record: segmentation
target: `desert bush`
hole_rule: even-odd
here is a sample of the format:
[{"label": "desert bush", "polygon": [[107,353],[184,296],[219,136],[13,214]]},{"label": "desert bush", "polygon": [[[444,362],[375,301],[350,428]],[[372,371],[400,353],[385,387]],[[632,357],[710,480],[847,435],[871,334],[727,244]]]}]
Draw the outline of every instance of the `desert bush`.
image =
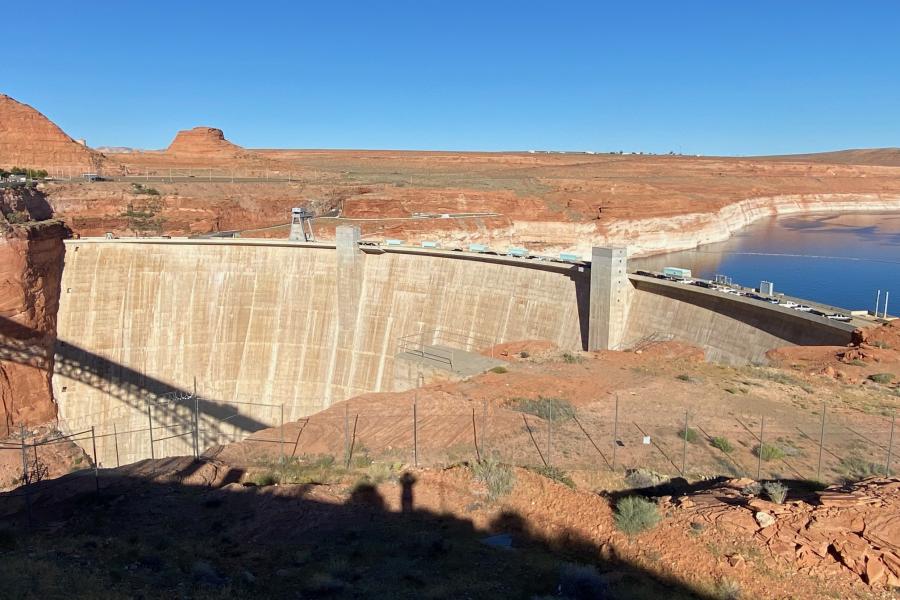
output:
[{"label": "desert bush", "polygon": [[766,482],[763,486],[766,496],[773,502],[777,504],[781,504],[785,501],[788,490],[787,486],[779,482]]},{"label": "desert bush", "polygon": [[279,481],[279,475],[273,471],[265,471],[254,474],[249,480],[249,482],[259,487],[271,486],[277,484]]},{"label": "desert bush", "polygon": [[497,374],[504,374],[508,372],[508,369],[503,366],[499,365],[490,369],[490,372]]},{"label": "desert bush", "polygon": [[632,535],[654,527],[661,519],[656,504],[640,496],[627,496],[622,498],[617,502],[614,517],[617,527],[626,534]]},{"label": "desert bush", "polygon": [[568,474],[563,470],[555,466],[547,465],[548,466],[533,467],[528,469],[543,476],[563,484],[571,488],[575,488],[574,482]]},{"label": "desert bush", "polygon": [[9,224],[20,224],[28,222],[31,220],[30,216],[27,211],[13,211],[5,215],[6,219]]},{"label": "desert bush", "polygon": [[868,365],[863,361],[859,359],[854,359],[847,363],[853,366],[862,367],[864,367]]},{"label": "desert bush", "polygon": [[530,353],[526,351],[522,351],[519,353],[519,357],[523,359],[525,359],[529,358],[530,354]]},{"label": "desert bush", "polygon": [[565,351],[562,355],[563,362],[570,364],[578,364],[584,361],[582,357]]},{"label": "desert bush", "polygon": [[747,495],[759,496],[762,490],[761,484],[757,482],[752,482],[742,488],[741,493]]},{"label": "desert bush", "polygon": [[529,414],[554,422],[562,422],[567,421],[574,417],[576,413],[576,409],[571,403],[566,400],[557,398],[549,398],[540,396],[536,399],[524,398],[513,398],[506,405],[512,410]]},{"label": "desert bush", "polygon": [[715,598],[718,600],[739,600],[741,597],[741,588],[739,583],[735,580],[723,577],[716,582],[715,589]]},{"label": "desert bush", "polygon": [[676,379],[686,382],[692,382],[694,381],[692,377],[685,373],[683,373],[676,376]]},{"label": "desert bush", "polygon": [[560,569],[559,584],[559,593],[561,597],[573,600],[589,600],[607,597],[607,587],[602,577],[594,566],[569,563],[565,563]]},{"label": "desert bush", "polygon": [[856,454],[841,458],[838,466],[838,470],[844,478],[850,481],[855,481],[875,476],[885,476],[885,465],[869,461],[862,457]]},{"label": "desert bush", "polygon": [[727,438],[719,436],[715,436],[710,442],[712,446],[727,454],[731,453],[734,449],[734,447]]},{"label": "desert bush", "polygon": [[630,469],[626,471],[625,480],[628,484],[634,488],[639,489],[657,486],[668,482],[669,478],[664,475],[660,474],[648,469],[640,468],[635,469]]},{"label": "desert bush", "polygon": [[476,480],[484,484],[488,491],[488,497],[492,502],[504,496],[511,492],[515,484],[515,474],[513,470],[510,466],[502,464],[493,457],[488,457],[475,463],[472,467],[473,474]]},{"label": "desert bush", "polygon": [[157,196],[160,195],[159,191],[154,188],[150,187],[145,187],[139,183],[132,184],[132,189],[133,193],[138,194]]},{"label": "desert bush", "polygon": [[777,446],[764,443],[753,448],[754,455],[759,457],[763,460],[766,461],[778,460],[784,458],[785,454],[783,450]]},{"label": "desert bush", "polygon": [[887,384],[891,383],[894,377],[892,373],[877,373],[877,374],[868,375],[868,379],[874,382],[882,384]]},{"label": "desert bush", "polygon": [[891,347],[889,344],[883,341],[879,340],[875,340],[875,341],[870,342],[871,345],[878,348],[883,349],[890,349]]},{"label": "desert bush", "polygon": [[699,442],[700,437],[696,430],[688,427],[680,429],[678,433],[679,439],[687,441],[691,443],[695,443]]}]

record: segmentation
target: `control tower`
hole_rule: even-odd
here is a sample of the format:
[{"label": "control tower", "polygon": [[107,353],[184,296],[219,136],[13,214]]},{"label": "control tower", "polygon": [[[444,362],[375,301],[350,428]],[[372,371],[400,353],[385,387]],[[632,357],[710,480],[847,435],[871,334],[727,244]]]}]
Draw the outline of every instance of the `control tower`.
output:
[{"label": "control tower", "polygon": [[299,241],[314,242],[315,240],[312,228],[313,213],[304,207],[296,207],[291,209],[291,223],[289,236],[289,240],[294,241]]}]

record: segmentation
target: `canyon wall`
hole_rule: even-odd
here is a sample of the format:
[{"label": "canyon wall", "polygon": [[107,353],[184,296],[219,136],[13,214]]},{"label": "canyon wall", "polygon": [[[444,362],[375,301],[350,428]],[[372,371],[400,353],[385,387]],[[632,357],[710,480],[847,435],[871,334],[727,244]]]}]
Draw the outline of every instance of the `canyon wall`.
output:
[{"label": "canyon wall", "polygon": [[64,249],[63,239],[69,235],[69,230],[60,222],[48,219],[51,213],[43,195],[33,190],[0,190],[0,435],[8,435],[17,425],[33,425],[47,422],[56,416],[56,407],[53,400],[51,382],[56,323]]}]

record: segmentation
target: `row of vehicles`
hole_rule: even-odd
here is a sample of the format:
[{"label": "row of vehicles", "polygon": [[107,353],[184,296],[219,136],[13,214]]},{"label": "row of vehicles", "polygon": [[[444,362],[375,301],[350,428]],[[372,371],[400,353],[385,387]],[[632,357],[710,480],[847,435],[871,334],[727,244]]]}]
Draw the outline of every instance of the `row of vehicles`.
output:
[{"label": "row of vehicles", "polygon": [[[556,256],[539,255],[530,253],[527,249],[519,247],[509,247],[503,252],[482,244],[470,244],[465,248],[460,246],[444,247],[437,241],[422,241],[418,247],[425,249],[433,249],[457,252],[468,252],[489,255],[529,259],[539,261],[555,262],[575,265],[586,266],[590,265],[590,261],[585,261],[578,255],[566,253],[561,253]],[[394,247],[409,246],[404,240],[394,239],[386,239],[384,240],[365,240],[358,242],[364,246],[383,246]]]},{"label": "row of vehicles", "polygon": [[853,319],[849,316],[842,313],[823,310],[787,299],[782,295],[767,295],[751,289],[747,289],[731,284],[707,280],[693,277],[690,270],[676,267],[666,267],[660,272],[637,270],[634,274],[671,281],[687,285],[692,285],[732,295],[744,297],[815,315],[842,322],[848,322]]}]

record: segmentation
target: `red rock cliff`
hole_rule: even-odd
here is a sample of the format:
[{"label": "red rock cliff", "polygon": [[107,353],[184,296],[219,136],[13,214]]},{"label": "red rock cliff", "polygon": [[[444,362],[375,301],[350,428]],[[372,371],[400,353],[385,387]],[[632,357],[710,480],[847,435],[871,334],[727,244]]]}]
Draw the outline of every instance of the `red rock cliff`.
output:
[{"label": "red rock cliff", "polygon": [[104,162],[103,155],[75,141],[39,111],[6,95],[0,94],[0,167],[9,168],[14,166],[45,169],[54,174],[57,169],[65,169],[74,170],[76,175],[78,170],[99,170]]},{"label": "red rock cliff", "polygon": [[236,157],[249,154],[242,148],[225,139],[222,129],[201,126],[188,130],[179,131],[165,153],[182,156],[227,157]]},{"label": "red rock cliff", "polygon": [[56,411],[51,388],[52,362],[56,336],[56,323],[64,250],[63,239],[69,235],[69,230],[61,221],[45,220],[51,214],[41,192],[33,190],[0,190],[0,435],[7,435],[17,424],[32,425],[55,419]]}]

